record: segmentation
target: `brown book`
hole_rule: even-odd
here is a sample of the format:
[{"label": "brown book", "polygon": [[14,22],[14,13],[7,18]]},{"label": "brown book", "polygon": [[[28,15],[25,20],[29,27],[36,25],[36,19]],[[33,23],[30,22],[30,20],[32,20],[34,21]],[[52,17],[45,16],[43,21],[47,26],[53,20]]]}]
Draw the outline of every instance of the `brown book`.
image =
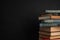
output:
[{"label": "brown book", "polygon": [[39,38],[39,40],[43,40],[43,38]]},{"label": "brown book", "polygon": [[50,32],[60,32],[60,27],[40,27],[39,31],[43,31]]},{"label": "brown book", "polygon": [[60,36],[50,36],[52,37],[48,36],[40,35],[38,36],[42,38],[46,38],[53,39],[60,38]]},{"label": "brown book", "polygon": [[56,38],[52,39],[48,38],[39,38],[39,40],[60,40],[60,38]]},{"label": "brown book", "polygon": [[50,27],[41,27],[40,26],[39,31],[43,31],[50,32]]},{"label": "brown book", "polygon": [[60,38],[56,38],[58,39],[49,39],[52,40],[60,40]]}]

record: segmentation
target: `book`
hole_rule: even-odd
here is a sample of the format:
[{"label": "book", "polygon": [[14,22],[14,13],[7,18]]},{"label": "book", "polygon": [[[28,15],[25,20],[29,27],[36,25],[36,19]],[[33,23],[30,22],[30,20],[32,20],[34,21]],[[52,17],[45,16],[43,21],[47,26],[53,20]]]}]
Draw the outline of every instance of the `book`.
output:
[{"label": "book", "polygon": [[60,13],[60,10],[45,10],[45,13],[56,13],[54,14],[59,13]]},{"label": "book", "polygon": [[51,40],[48,38],[39,38],[39,40]]},{"label": "book", "polygon": [[44,22],[51,23],[49,22],[54,23],[60,23],[60,20],[50,20],[52,19],[48,20],[50,19],[42,21]]},{"label": "book", "polygon": [[41,20],[52,19],[60,19],[60,16],[55,16],[51,15],[53,16],[42,16],[37,19]]},{"label": "book", "polygon": [[60,40],[60,38],[56,38],[54,39],[49,39],[52,40]]},{"label": "book", "polygon": [[41,38],[40,36],[39,40],[60,40],[60,38],[56,38],[52,39],[48,38]]},{"label": "book", "polygon": [[60,19],[60,16],[51,16],[51,19]]},{"label": "book", "polygon": [[40,23],[40,25],[38,26],[43,27],[47,27],[56,26],[60,26],[60,23]]},{"label": "book", "polygon": [[39,38],[39,40],[43,40],[43,38]]},{"label": "book", "polygon": [[44,38],[55,39],[60,38],[60,36],[49,36],[39,35],[40,38]]},{"label": "book", "polygon": [[60,36],[60,32],[50,32],[52,33],[44,32],[40,31],[39,34],[41,35],[52,36]]},{"label": "book", "polygon": [[41,31],[46,32],[50,32],[48,33],[53,32],[60,32],[60,27],[56,26],[56,27],[51,26],[53,27],[40,27],[39,29],[39,33]]},{"label": "book", "polygon": [[50,19],[50,16],[43,16],[41,17],[37,18],[40,20]]}]

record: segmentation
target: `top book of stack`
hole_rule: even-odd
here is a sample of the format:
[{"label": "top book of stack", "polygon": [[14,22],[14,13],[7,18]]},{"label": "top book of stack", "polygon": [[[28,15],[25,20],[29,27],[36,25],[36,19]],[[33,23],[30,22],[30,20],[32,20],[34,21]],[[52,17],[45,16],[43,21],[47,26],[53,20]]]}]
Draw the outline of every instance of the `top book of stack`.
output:
[{"label": "top book of stack", "polygon": [[45,10],[46,13],[60,13],[60,10]]}]

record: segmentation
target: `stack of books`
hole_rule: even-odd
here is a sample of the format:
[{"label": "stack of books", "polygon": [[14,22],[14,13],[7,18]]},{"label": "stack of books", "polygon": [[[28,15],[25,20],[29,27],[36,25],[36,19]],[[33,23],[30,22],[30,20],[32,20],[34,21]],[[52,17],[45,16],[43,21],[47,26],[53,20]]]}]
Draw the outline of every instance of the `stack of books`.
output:
[{"label": "stack of books", "polygon": [[39,24],[40,22],[39,27],[40,25],[39,32],[39,40],[60,40],[60,15],[59,17],[60,10],[46,10],[44,14],[45,15],[41,14],[42,16],[39,17]]}]

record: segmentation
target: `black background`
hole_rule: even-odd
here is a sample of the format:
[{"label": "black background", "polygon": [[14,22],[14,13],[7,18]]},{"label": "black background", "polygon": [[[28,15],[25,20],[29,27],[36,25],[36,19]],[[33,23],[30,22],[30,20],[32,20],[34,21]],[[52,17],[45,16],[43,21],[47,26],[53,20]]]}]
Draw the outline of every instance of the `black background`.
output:
[{"label": "black background", "polygon": [[1,24],[2,24],[2,29],[1,34],[2,32],[1,37],[2,37],[1,40],[38,40],[38,32],[37,34],[38,30],[38,27],[39,29],[38,24],[38,17],[40,13],[41,10],[52,9],[60,9],[60,4],[58,0],[2,0],[2,20],[3,20]]}]

